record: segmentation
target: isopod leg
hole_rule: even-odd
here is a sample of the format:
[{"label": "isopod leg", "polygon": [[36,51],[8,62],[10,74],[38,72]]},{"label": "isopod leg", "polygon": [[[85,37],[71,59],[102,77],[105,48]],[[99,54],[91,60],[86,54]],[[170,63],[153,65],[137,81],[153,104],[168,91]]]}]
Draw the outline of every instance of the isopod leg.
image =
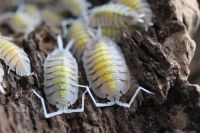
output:
[{"label": "isopod leg", "polygon": [[81,108],[75,109],[66,109],[65,108],[64,113],[68,113],[79,112],[83,112],[84,110],[84,105],[85,97],[85,93],[88,91],[86,90],[82,95],[82,103]]},{"label": "isopod leg", "polygon": [[86,88],[88,93],[89,93],[90,96],[96,107],[106,107],[114,105],[116,103],[114,101],[106,103],[98,103],[93,96],[88,86],[78,85],[77,86]]},{"label": "isopod leg", "polygon": [[138,88],[134,94],[129,102],[130,103],[124,103],[120,101],[116,101],[116,105],[117,103],[120,107],[121,106],[125,107],[130,108],[131,105],[134,101],[136,97],[140,91],[141,90],[142,90],[147,93],[151,94],[155,94],[147,90],[142,87],[138,87]]},{"label": "isopod leg", "polygon": [[49,118],[57,115],[63,114],[63,110],[59,110],[55,112],[51,113],[47,113],[46,107],[44,101],[44,99],[33,89],[32,88],[33,93],[41,100],[42,105],[45,117],[45,118]]}]

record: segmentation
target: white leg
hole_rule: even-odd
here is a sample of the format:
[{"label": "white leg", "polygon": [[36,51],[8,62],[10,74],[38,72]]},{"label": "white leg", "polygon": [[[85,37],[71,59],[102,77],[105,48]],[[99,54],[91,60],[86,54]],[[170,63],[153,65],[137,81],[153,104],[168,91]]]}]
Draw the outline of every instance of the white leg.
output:
[{"label": "white leg", "polygon": [[88,93],[89,93],[90,96],[96,107],[106,107],[114,105],[115,104],[114,100],[113,102],[103,103],[98,103],[93,96],[88,86],[78,85],[77,86],[86,88]]},{"label": "white leg", "polygon": [[68,109],[64,110],[64,113],[68,113],[79,112],[83,112],[84,111],[84,107],[85,93],[88,91],[86,90],[82,95],[82,103],[81,108],[75,109]]},{"label": "white leg", "polygon": [[125,107],[130,108],[131,105],[134,101],[136,97],[140,91],[141,90],[146,91],[144,92],[151,94],[155,94],[147,90],[142,87],[138,87],[138,88],[132,97],[129,103],[123,103],[120,101],[116,101],[116,105],[117,103],[120,107],[121,106]]},{"label": "white leg", "polygon": [[4,94],[5,94],[5,91],[1,85],[0,86],[0,92]]},{"label": "white leg", "polygon": [[44,99],[33,89],[32,88],[33,93],[41,100],[42,105],[45,117],[45,118],[49,118],[57,115],[63,114],[63,110],[59,110],[55,112],[51,113],[47,113],[46,107],[44,101]]}]

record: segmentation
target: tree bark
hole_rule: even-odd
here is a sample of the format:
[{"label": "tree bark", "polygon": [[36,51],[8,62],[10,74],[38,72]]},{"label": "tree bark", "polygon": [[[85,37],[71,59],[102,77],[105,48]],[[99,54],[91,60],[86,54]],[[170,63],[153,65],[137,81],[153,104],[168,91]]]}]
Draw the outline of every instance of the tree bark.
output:
[{"label": "tree bark", "polygon": [[[150,28],[149,32],[142,31],[141,29],[134,31],[131,35],[125,36],[121,43],[119,44],[124,54],[134,82],[132,88],[135,88],[139,85],[152,91],[156,95],[143,94],[142,99],[142,105],[139,99],[133,103],[130,109],[123,108],[118,106],[103,108],[96,108],[87,94],[85,101],[85,111],[81,113],[64,114],[48,119],[44,118],[43,112],[40,100],[32,93],[31,89],[36,89],[44,98],[43,87],[43,63],[46,57],[56,46],[56,38],[57,31],[46,25],[42,25],[26,37],[22,36],[16,36],[16,44],[24,48],[25,52],[28,53],[34,75],[30,77],[19,77],[14,72],[6,73],[3,84],[7,91],[7,95],[0,95],[0,132],[3,133],[61,132],[93,132],[98,133],[103,132],[121,132],[125,133],[134,132],[190,132],[188,131],[200,132],[200,89],[199,85],[190,84],[187,80],[189,73],[188,67],[194,55],[196,44],[191,38],[195,32],[199,24],[200,14],[197,0],[148,0],[154,14],[153,18],[154,26]],[[88,85],[82,63],[79,63],[80,84]],[[123,97],[126,101],[132,96],[134,89],[132,89]],[[49,112],[56,111],[56,107],[49,105],[46,101],[46,105]],[[75,106],[80,106],[80,96],[79,101]],[[6,72],[9,69],[4,64]]]}]

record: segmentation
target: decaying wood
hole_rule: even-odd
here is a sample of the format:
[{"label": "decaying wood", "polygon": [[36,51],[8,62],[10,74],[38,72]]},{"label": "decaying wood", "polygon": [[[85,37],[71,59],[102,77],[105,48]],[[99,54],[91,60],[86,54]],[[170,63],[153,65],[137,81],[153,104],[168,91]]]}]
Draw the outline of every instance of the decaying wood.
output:
[{"label": "decaying wood", "polygon": [[[56,38],[57,31],[50,27],[42,25],[26,37],[16,37],[16,43],[25,50],[29,56],[34,74],[32,77],[17,77],[14,72],[5,74],[3,86],[6,87],[7,95],[0,95],[0,132],[5,133],[22,132],[26,133],[35,132],[81,132],[132,132],[186,132],[191,131],[200,132],[200,86],[188,83],[187,78],[189,74],[188,66],[194,54],[196,44],[190,37],[195,31],[199,21],[199,8],[196,0],[191,0],[189,3],[188,0],[149,0],[152,9],[154,13],[154,20],[155,25],[151,27],[148,33],[139,29],[134,32],[129,36],[125,36],[120,45],[125,56],[135,82],[134,86],[140,85],[152,91],[155,95],[144,94],[142,104],[137,100],[129,110],[121,107],[115,106],[107,108],[97,109],[92,103],[91,99],[87,96],[86,100],[85,111],[84,113],[65,114],[48,119],[44,118],[40,101],[31,91],[31,89],[37,89],[43,97],[43,63],[45,58],[56,46]],[[79,63],[80,69],[80,84],[87,84],[86,77],[81,63]],[[46,103],[49,112],[55,111],[56,108]],[[125,101],[132,95],[125,94]],[[5,71],[9,70],[4,63]],[[74,106],[80,106],[80,103]]]}]

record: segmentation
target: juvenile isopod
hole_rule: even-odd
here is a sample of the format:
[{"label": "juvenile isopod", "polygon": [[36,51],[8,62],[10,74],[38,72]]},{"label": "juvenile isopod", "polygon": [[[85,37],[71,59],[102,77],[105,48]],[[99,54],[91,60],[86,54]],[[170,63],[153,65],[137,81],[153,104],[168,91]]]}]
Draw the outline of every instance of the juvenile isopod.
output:
[{"label": "juvenile isopod", "polygon": [[[86,86],[78,85],[78,66],[76,60],[73,56],[69,50],[71,46],[72,46],[74,41],[70,41],[65,49],[63,47],[61,36],[58,36],[57,40],[58,42],[58,49],[56,49],[50,54],[47,57],[44,64],[44,92],[46,96],[47,101],[52,105],[56,106],[59,110],[56,112],[51,113],[47,113],[47,111],[44,103],[44,99],[34,90],[33,91],[40,99],[41,100],[44,112],[46,118],[53,117],[53,116],[65,113],[79,112],[83,112],[84,110],[84,101],[85,93],[90,89]],[[79,88],[78,87],[86,88],[87,90],[83,93],[82,98],[82,104],[81,108],[75,109],[69,109],[69,107],[75,103],[77,101],[78,97]]]},{"label": "juvenile isopod", "polygon": [[1,84],[3,80],[4,72],[2,64],[0,64],[0,92],[4,94],[5,92]]},{"label": "juvenile isopod", "polygon": [[5,64],[9,66],[9,71],[10,69],[14,71],[15,71],[17,75],[22,76],[27,76],[31,75],[31,70],[30,61],[27,54],[20,48],[10,41],[4,39],[0,37],[0,59],[2,59],[5,63]]},{"label": "juvenile isopod", "polygon": [[100,107],[111,106],[115,104],[126,107],[130,107],[132,103],[136,97],[138,93],[142,90],[148,93],[152,93],[151,92],[141,87],[138,88],[135,93],[131,99],[129,103],[124,103],[120,101],[120,97],[128,91],[130,87],[130,75],[129,70],[123,55],[119,47],[110,39],[103,37],[101,37],[97,39],[92,41],[87,47],[87,48],[84,53],[83,58],[83,62],[89,84],[93,91],[98,97],[109,100],[111,102],[105,103],[97,103],[93,96],[89,91],[89,93],[94,103],[97,107]]},{"label": "juvenile isopod", "polygon": [[134,10],[139,11],[137,12],[146,15],[143,17],[144,21],[144,24],[143,22],[146,31],[147,29],[148,31],[148,27],[153,25],[152,20],[152,12],[150,6],[146,0],[113,0],[121,4],[123,4],[129,7]]},{"label": "juvenile isopod", "polygon": [[[84,23],[84,21],[80,19],[81,20],[67,20],[62,22],[62,25],[65,36],[67,36],[67,40],[69,40],[73,39],[74,41],[74,43],[72,47],[72,52],[79,61],[82,59],[82,56],[85,49],[88,43],[90,42],[91,38],[91,33],[90,29],[86,23]],[[67,31],[67,28],[66,30],[67,25],[71,25],[70,26]]]},{"label": "juvenile isopod", "polygon": [[96,27],[102,27],[106,26],[111,27],[122,27],[133,26],[139,23],[143,23],[143,18],[142,20],[143,14],[139,14],[134,10],[124,5],[120,4],[115,4],[111,3],[109,4],[93,8],[90,12],[89,10],[89,21],[91,26]]}]

